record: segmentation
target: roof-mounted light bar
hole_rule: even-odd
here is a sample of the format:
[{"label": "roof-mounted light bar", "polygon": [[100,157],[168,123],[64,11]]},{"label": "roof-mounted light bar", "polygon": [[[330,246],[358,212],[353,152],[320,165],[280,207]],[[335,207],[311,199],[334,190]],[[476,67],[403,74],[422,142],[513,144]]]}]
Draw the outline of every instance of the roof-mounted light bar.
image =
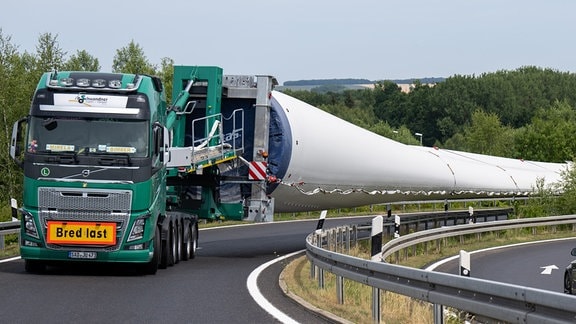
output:
[{"label": "roof-mounted light bar", "polygon": [[123,89],[122,86],[122,79],[105,80],[98,76],[98,74],[94,74],[94,79],[83,78],[77,79],[69,77],[58,78],[57,74],[52,76],[52,78],[49,78],[46,85],[48,88],[55,89],[80,90],[85,91],[88,89],[96,89],[99,91],[122,92],[131,92],[136,90],[139,86],[142,78],[137,75],[134,79],[134,82],[127,83]]}]

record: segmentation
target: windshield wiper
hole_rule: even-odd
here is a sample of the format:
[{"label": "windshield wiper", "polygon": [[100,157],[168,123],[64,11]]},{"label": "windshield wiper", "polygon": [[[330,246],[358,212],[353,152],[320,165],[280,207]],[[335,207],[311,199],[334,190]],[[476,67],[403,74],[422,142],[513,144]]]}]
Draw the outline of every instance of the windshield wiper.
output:
[{"label": "windshield wiper", "polygon": [[98,161],[100,165],[108,166],[117,165],[126,165],[131,166],[132,164],[131,158],[129,154],[125,153],[108,153],[102,152],[92,153],[92,152],[87,154],[92,155],[101,156]]},{"label": "windshield wiper", "polygon": [[44,154],[48,154],[50,155],[45,158],[45,161],[49,163],[70,164],[78,164],[78,157],[76,152],[65,152],[43,151],[39,151],[35,153]]}]

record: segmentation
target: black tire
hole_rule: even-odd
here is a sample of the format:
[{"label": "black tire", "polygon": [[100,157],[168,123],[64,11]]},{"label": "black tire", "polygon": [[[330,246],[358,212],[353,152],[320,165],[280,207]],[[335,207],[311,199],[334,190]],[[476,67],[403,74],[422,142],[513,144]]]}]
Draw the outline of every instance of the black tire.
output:
[{"label": "black tire", "polygon": [[160,265],[160,261],[162,253],[161,251],[162,247],[161,240],[160,231],[158,227],[156,227],[155,234],[153,241],[153,250],[154,250],[152,259],[147,263],[143,266],[143,270],[144,274],[155,275]]},{"label": "black tire", "polygon": [[176,243],[174,255],[175,256],[174,261],[175,265],[176,264],[181,260],[182,248],[182,239],[183,241],[182,232],[182,226],[181,222],[177,222],[175,226],[175,245]]},{"label": "black tire", "polygon": [[182,252],[181,257],[183,261],[186,261],[190,259],[192,248],[192,229],[190,225],[186,223],[183,227]]},{"label": "black tire", "polygon": [[160,265],[160,269],[165,269],[169,266],[174,266],[174,259],[173,255],[174,247],[174,237],[173,228],[172,224],[169,224],[169,228],[166,239],[162,241],[162,251]]},{"label": "black tire", "polygon": [[38,274],[44,273],[46,269],[46,265],[43,261],[37,260],[25,259],[25,271],[29,273],[33,273]]},{"label": "black tire", "polygon": [[571,275],[569,272],[565,272],[564,279],[564,292],[568,294],[573,294],[572,284],[572,280]]},{"label": "black tire", "polygon": [[178,228],[177,223],[174,223],[171,228],[171,233],[172,238],[171,245],[171,252],[172,262],[171,266],[172,266],[178,263],[179,259],[178,253],[179,249],[178,244],[179,246],[179,241]]},{"label": "black tire", "polygon": [[194,259],[196,256],[197,249],[198,245],[198,226],[195,222],[191,229],[192,237],[191,235],[192,247],[190,253],[190,259]]},{"label": "black tire", "polygon": [[168,266],[174,266],[176,262],[176,249],[177,251],[176,245],[176,241],[177,237],[176,236],[176,232],[174,224],[170,224],[170,227],[168,241],[169,246],[168,259]]}]

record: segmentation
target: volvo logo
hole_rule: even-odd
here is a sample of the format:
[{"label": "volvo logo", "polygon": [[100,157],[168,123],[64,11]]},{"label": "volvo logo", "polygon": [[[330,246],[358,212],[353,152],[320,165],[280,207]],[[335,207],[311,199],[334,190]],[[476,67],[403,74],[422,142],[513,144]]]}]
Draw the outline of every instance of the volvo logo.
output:
[{"label": "volvo logo", "polygon": [[41,175],[45,177],[49,176],[50,172],[50,169],[46,167],[42,168],[40,172],[41,172]]},{"label": "volvo logo", "polygon": [[81,173],[82,175],[82,176],[86,178],[87,177],[90,175],[90,170],[86,169],[84,171],[83,169]]}]

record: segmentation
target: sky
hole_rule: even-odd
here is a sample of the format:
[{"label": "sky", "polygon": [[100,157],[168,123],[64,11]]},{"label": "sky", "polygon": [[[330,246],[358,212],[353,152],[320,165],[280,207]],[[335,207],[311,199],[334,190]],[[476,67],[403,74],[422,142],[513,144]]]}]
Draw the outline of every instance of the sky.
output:
[{"label": "sky", "polygon": [[476,75],[504,70],[513,70],[523,66],[536,66],[566,72],[576,72],[576,1],[570,0],[395,0],[360,0],[350,1],[292,0],[288,1],[266,0],[194,0],[115,0],[86,1],[76,0],[18,0],[3,2],[0,6],[0,31],[21,52],[35,53],[40,34],[48,33],[56,36],[59,45],[69,56],[82,49],[98,59],[103,71],[110,71],[115,53],[133,41],[141,47],[149,62],[158,66],[163,57],[172,58],[177,65],[213,65],[222,67],[225,74],[274,75],[280,82],[310,79],[356,78],[375,80]]}]

